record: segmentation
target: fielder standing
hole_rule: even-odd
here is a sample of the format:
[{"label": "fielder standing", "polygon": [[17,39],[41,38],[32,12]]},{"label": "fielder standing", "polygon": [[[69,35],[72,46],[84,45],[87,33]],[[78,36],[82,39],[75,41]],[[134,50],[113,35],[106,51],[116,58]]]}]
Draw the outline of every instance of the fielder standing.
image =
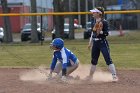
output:
[{"label": "fielder standing", "polygon": [[110,71],[112,73],[113,81],[118,81],[118,76],[117,78],[116,72],[115,65],[114,65],[110,56],[110,52],[108,42],[106,39],[106,35],[107,37],[109,33],[108,32],[109,30],[108,23],[104,18],[104,10],[102,7],[99,7],[95,8],[89,11],[93,13],[92,14],[94,20],[91,21],[92,29],[93,27],[91,35],[89,42],[88,48],[92,48],[91,55],[91,65],[92,63],[90,70],[89,76],[86,78],[91,79],[92,79],[94,73],[96,69],[96,66],[98,62],[98,59],[100,55],[100,51],[101,51]]}]

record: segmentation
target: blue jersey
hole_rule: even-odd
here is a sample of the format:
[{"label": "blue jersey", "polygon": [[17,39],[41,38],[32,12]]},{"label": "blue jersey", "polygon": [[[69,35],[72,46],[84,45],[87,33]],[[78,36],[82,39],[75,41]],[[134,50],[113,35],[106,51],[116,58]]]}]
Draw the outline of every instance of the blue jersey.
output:
[{"label": "blue jersey", "polygon": [[72,65],[70,61],[70,60],[74,62],[75,64],[77,60],[77,57],[68,49],[64,47],[59,51],[54,51],[53,57],[51,65],[51,68],[53,71],[57,62],[58,61],[62,63],[62,68],[66,68]]}]

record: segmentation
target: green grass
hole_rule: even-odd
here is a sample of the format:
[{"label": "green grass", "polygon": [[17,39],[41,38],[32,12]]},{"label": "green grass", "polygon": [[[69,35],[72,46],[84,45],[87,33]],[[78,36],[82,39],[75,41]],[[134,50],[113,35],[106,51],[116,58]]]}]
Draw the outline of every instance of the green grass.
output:
[{"label": "green grass", "polygon": [[[48,42],[44,42],[44,43],[42,46],[39,44],[23,43],[4,44],[1,44],[0,47],[0,66],[3,67],[34,67],[39,66],[43,64],[49,66],[51,62],[53,51],[50,49],[49,44],[52,41],[46,41]],[[130,69],[128,68],[135,69],[139,69],[140,67],[140,61],[139,63],[140,57],[140,41],[139,39],[140,33],[138,32],[134,33],[129,33],[127,36],[127,34],[123,37],[117,37],[119,36],[108,37],[108,39],[110,43],[110,47],[111,55],[112,59],[115,64],[117,68],[125,68]],[[90,64],[91,57],[90,56],[90,50],[87,49],[88,40],[78,39],[80,40],[65,40],[65,46],[76,54],[77,58],[78,57],[82,64]],[[106,65],[103,57],[101,53],[99,60],[99,62],[98,66],[102,67],[106,67]],[[130,35],[134,35],[133,37],[129,37]],[[133,39],[134,37],[135,39],[135,40]],[[139,41],[136,41],[137,40]]]},{"label": "green grass", "polygon": [[129,42],[129,44],[133,43],[131,44],[136,43],[140,43],[140,31],[132,31],[128,33],[127,33],[123,36],[109,36],[108,38],[111,43],[115,43],[128,44]]}]

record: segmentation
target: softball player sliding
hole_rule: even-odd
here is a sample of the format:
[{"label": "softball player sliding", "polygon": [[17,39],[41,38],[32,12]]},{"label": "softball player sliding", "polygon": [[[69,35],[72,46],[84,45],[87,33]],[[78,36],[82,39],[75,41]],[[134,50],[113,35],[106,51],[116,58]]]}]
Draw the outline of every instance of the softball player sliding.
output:
[{"label": "softball player sliding", "polygon": [[53,40],[51,44],[51,48],[54,50],[52,62],[50,68],[50,73],[48,77],[48,79],[52,78],[52,73],[54,72],[58,74],[61,78],[61,80],[65,82],[67,80],[67,76],[73,72],[75,70],[76,70],[79,64],[79,60],[78,59],[71,51],[64,47],[64,42],[61,38],[57,38]]},{"label": "softball player sliding", "polygon": [[87,79],[92,79],[94,73],[96,68],[97,62],[98,64],[98,59],[100,54],[100,50],[101,51],[110,71],[112,73],[113,81],[118,81],[118,78],[116,74],[116,70],[114,65],[110,56],[110,52],[108,43],[106,39],[106,36],[108,36],[108,29],[109,31],[108,23],[104,18],[104,9],[102,7],[98,7],[89,11],[93,13],[92,14],[94,20],[91,21],[92,25],[92,32],[89,43],[88,48],[91,48],[92,47],[91,55],[92,59],[91,57],[91,62],[92,66],[91,67],[89,77],[88,75]]}]

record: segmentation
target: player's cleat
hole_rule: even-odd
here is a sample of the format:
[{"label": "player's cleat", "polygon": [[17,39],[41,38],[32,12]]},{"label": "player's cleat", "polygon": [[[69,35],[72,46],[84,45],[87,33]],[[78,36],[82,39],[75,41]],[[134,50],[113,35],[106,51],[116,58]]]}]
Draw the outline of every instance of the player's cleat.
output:
[{"label": "player's cleat", "polygon": [[89,76],[91,75],[87,76],[84,80],[88,81],[92,81],[93,80],[93,76]]},{"label": "player's cleat", "polygon": [[54,76],[54,79],[61,79],[62,75],[58,74]]},{"label": "player's cleat", "polygon": [[61,81],[61,83],[69,83],[69,81],[66,76],[62,76]]},{"label": "player's cleat", "polygon": [[80,76],[77,75],[75,78],[75,80],[80,80]]},{"label": "player's cleat", "polygon": [[52,78],[52,74],[48,74],[47,79],[47,80],[51,80]]},{"label": "player's cleat", "polygon": [[113,82],[117,82],[119,80],[117,76],[116,75],[112,75],[113,79]]}]

